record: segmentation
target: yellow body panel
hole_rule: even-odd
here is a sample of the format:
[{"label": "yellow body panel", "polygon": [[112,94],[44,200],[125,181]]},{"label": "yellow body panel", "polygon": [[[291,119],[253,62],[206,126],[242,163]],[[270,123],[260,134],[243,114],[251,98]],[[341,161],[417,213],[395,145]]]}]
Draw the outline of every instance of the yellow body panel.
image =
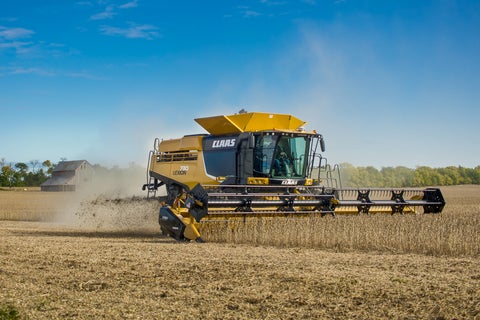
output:
[{"label": "yellow body panel", "polygon": [[181,151],[198,150],[202,150],[202,135],[193,135],[191,136],[185,136],[181,138],[177,139],[164,140],[160,143],[159,148],[159,152],[174,152]]},{"label": "yellow body panel", "polygon": [[202,149],[202,135],[195,135],[193,136],[187,136],[177,139],[164,140],[158,145],[159,152],[153,155],[150,160],[150,170],[165,177],[170,178],[191,188],[198,184],[218,184],[216,177],[207,176],[205,172],[205,167]]},{"label": "yellow body panel", "polygon": [[211,134],[215,135],[234,134],[245,132],[252,132],[266,130],[296,130],[307,123],[291,115],[285,114],[274,114],[266,113],[253,112],[226,116],[225,115],[194,119],[195,121]]},{"label": "yellow body panel", "polygon": [[216,177],[207,176],[205,173],[203,156],[202,153],[198,153],[196,160],[172,161],[165,161],[159,162],[153,157],[150,168],[156,173],[170,178],[191,188],[193,188],[197,183],[204,184],[218,184]]}]

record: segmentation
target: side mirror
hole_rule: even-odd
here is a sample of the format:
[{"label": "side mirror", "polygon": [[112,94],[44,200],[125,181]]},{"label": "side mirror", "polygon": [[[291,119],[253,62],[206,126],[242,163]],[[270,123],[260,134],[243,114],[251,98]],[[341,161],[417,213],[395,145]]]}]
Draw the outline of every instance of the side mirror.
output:
[{"label": "side mirror", "polygon": [[255,146],[255,137],[251,132],[248,138],[248,147],[249,149],[253,149]]},{"label": "side mirror", "polygon": [[320,137],[320,143],[321,151],[324,152],[325,152],[325,143],[323,137]]}]

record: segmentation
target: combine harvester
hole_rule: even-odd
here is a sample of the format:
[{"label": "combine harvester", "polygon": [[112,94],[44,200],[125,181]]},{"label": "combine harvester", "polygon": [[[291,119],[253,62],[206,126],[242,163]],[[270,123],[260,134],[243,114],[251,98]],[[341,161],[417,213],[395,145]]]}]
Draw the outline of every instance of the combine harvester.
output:
[{"label": "combine harvester", "polygon": [[148,192],[148,198],[156,196],[157,189],[164,184],[167,194],[166,201],[162,204],[159,214],[159,222],[162,232],[178,240],[191,240],[202,241],[198,227],[202,222],[235,219],[247,219],[251,217],[303,217],[312,215],[361,214],[387,213],[392,214],[417,213],[440,213],[445,204],[441,191],[435,188],[416,189],[366,188],[354,189],[341,187],[338,166],[330,167],[321,153],[325,151],[325,144],[322,136],[315,131],[304,131],[305,122],[291,115],[254,112],[194,119],[210,134],[188,135],[178,139],[164,140],[155,139],[154,148],[150,151],[147,172],[147,182],[142,188]]}]

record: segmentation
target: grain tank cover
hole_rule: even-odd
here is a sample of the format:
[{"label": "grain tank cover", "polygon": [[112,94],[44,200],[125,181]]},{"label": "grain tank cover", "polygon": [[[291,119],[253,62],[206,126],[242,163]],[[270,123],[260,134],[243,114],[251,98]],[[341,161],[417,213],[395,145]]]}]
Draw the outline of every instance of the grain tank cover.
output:
[{"label": "grain tank cover", "polygon": [[195,121],[211,134],[214,135],[235,134],[243,132],[249,132],[278,129],[279,130],[295,130],[307,123],[291,115],[285,114],[262,113],[256,112],[251,112],[225,116],[225,115],[201,118],[194,119]]}]

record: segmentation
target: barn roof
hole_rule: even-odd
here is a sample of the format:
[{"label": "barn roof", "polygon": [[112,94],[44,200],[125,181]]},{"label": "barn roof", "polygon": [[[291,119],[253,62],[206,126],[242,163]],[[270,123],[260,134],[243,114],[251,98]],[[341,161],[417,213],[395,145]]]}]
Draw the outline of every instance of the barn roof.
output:
[{"label": "barn roof", "polygon": [[53,172],[68,171],[74,171],[79,168],[82,164],[87,163],[89,163],[85,160],[75,160],[73,161],[63,161],[59,162],[55,168],[54,168]]}]

